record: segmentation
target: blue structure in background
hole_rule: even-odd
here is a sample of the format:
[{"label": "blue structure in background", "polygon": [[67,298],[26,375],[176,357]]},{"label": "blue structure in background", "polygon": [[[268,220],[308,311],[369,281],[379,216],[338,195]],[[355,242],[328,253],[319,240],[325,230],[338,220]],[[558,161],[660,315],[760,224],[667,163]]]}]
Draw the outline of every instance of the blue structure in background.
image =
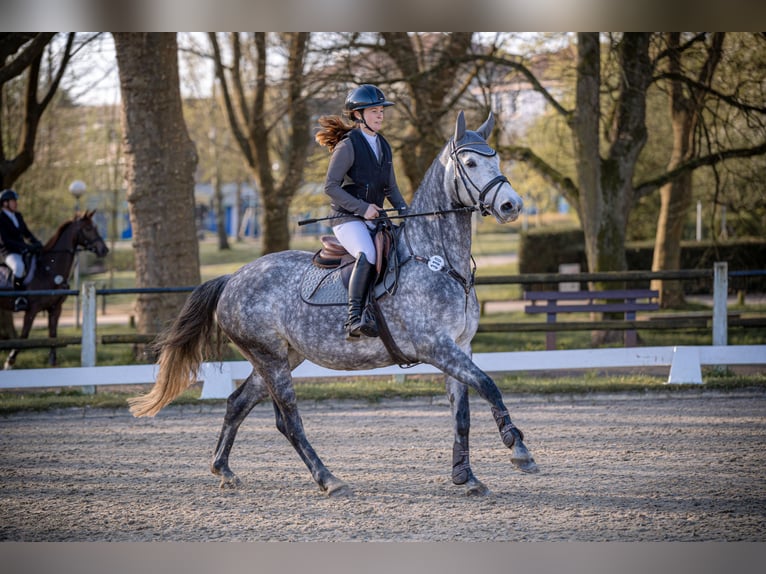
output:
[{"label": "blue structure in background", "polygon": [[[223,184],[224,221],[227,236],[235,236],[238,228],[243,237],[257,237],[260,232],[257,215],[260,208],[260,201],[255,190],[248,184],[244,183],[239,186],[235,183]],[[209,232],[213,233],[217,232],[217,226],[215,214],[213,207],[213,187],[210,183],[195,184],[195,214],[197,223],[198,233]],[[125,210],[122,215],[122,230],[119,237],[124,240],[132,239],[132,228],[128,212]],[[240,201],[242,213],[237,217],[236,211],[238,186],[241,199]]]}]

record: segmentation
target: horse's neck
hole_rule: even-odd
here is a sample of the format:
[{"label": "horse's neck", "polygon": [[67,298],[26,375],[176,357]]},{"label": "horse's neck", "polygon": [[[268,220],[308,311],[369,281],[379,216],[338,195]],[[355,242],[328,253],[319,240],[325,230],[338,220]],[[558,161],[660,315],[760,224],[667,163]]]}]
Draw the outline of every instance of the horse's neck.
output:
[{"label": "horse's neck", "polygon": [[49,250],[44,251],[38,261],[38,273],[44,271],[50,275],[61,275],[67,279],[73,267],[76,248],[75,236],[70,230],[66,230]]},{"label": "horse's neck", "polygon": [[[471,260],[471,216],[469,212],[409,218],[406,227],[410,246],[415,254],[426,257],[438,254],[445,259],[462,274],[470,272]],[[454,207],[450,204],[444,189],[448,182],[431,173],[421,185],[413,198],[410,208],[411,213],[427,213],[448,210]]]}]

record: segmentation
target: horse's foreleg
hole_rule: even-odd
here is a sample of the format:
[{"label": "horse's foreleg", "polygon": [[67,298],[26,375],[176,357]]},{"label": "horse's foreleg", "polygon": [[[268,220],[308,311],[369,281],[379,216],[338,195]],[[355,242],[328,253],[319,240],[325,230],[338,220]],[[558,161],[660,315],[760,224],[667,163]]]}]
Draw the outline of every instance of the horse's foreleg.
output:
[{"label": "horse's foreleg", "polygon": [[262,379],[252,372],[249,377],[230,395],[227,401],[227,408],[222,428],[211,465],[211,471],[215,474],[221,476],[220,488],[235,488],[241,485],[241,481],[229,467],[229,455],[232,448],[239,428],[241,424],[255,406],[261,402],[268,394]]},{"label": "horse's foreleg", "polygon": [[474,363],[469,356],[457,347],[446,345],[444,350],[436,354],[432,360],[432,364],[441,370],[447,375],[475,389],[479,395],[491,405],[493,417],[497,425],[504,444],[512,451],[511,460],[520,470],[531,473],[537,472],[538,468],[531,454],[523,442],[523,434],[513,423],[505,406],[499,389],[492,379]]},{"label": "horse's foreleg", "polygon": [[[49,337],[53,339],[57,337],[57,328],[62,311],[63,302],[48,309],[48,327]],[[55,346],[49,348],[49,355],[48,362],[49,366],[57,366],[57,350]]]},{"label": "horse's foreleg", "polygon": [[278,375],[271,379],[271,394],[274,404],[277,427],[294,448],[309,470],[312,476],[322,490],[329,496],[334,496],[350,494],[350,490],[345,482],[335,477],[324,464],[316,453],[306,437],[302,421],[297,406],[297,402],[290,373],[286,368],[279,368]]},{"label": "horse's foreleg", "polygon": [[470,414],[469,405],[468,387],[451,377],[447,377],[446,384],[453,422],[454,435],[452,469],[452,482],[457,485],[465,485],[467,495],[484,495],[489,494],[489,489],[479,480],[475,477],[470,466],[469,449]]}]

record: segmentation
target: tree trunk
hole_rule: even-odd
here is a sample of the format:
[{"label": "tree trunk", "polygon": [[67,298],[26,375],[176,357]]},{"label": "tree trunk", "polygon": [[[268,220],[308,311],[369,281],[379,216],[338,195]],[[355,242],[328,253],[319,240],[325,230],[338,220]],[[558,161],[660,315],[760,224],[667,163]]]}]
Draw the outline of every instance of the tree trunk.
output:
[{"label": "tree trunk", "polygon": [[577,177],[580,190],[580,200],[576,208],[583,227],[585,242],[585,248],[589,271],[594,272],[599,270],[600,247],[599,238],[603,212],[603,200],[601,186],[601,163],[599,145],[600,91],[600,46],[598,33],[578,33],[576,100],[576,107],[571,122],[574,150],[577,167]]},{"label": "tree trunk", "polygon": [[[114,33],[121,88],[123,135],[126,163],[127,197],[133,234],[137,287],[195,286],[200,282],[199,255],[194,214],[194,173],[197,163],[196,151],[187,131],[182,112],[177,59],[176,33]],[[157,332],[176,316],[188,294],[140,294],[137,301],[137,326],[140,333]]]},{"label": "tree trunk", "polygon": [[[691,89],[687,97],[680,76],[683,71],[679,33],[670,33],[668,37],[669,51],[669,71],[676,78],[671,80],[671,117],[673,133],[673,148],[667,171],[672,170],[697,156],[698,152],[694,139],[704,105],[705,97],[703,89]],[[653,271],[681,269],[681,244],[684,224],[693,200],[692,174],[688,172],[660,187],[661,205],[656,234],[652,266]],[[660,291],[660,305],[664,308],[677,306],[685,301],[681,282],[676,280],[654,280],[651,287]],[[721,56],[724,33],[714,34],[712,43],[708,50],[708,56],[700,71],[698,79],[699,85],[709,85]]]},{"label": "tree trunk", "polygon": [[[620,55],[622,74],[613,122],[608,133],[610,144],[606,157],[602,158],[599,131],[601,114],[600,93],[600,42],[598,33],[579,33],[578,38],[576,108],[572,121],[580,200],[578,209],[584,232],[588,265],[590,272],[626,270],[627,266],[625,255],[625,233],[628,215],[632,206],[632,179],[636,160],[646,141],[645,114],[645,96],[651,77],[651,68],[648,55],[649,34],[625,34],[620,45]],[[617,338],[621,334],[596,332],[592,334],[594,343],[599,343]],[[622,287],[610,282],[610,288]],[[607,285],[594,285],[596,289]]]}]

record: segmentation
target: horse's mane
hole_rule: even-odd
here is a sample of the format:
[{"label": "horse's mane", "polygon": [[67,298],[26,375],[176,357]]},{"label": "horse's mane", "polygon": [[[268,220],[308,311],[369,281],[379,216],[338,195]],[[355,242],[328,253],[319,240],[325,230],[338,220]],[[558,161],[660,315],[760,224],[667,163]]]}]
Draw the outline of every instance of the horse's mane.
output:
[{"label": "horse's mane", "polygon": [[44,250],[49,250],[53,248],[58,241],[60,237],[64,231],[74,220],[70,220],[61,224],[52,237],[48,240],[44,246]]},{"label": "horse's mane", "polygon": [[87,212],[86,214],[79,215],[81,214],[76,215],[73,219],[63,222],[54,233],[52,237],[45,243],[44,248],[45,250],[49,250],[53,248],[59,240],[61,236],[67,228],[77,220],[83,218],[91,217]]},{"label": "horse's mane", "polygon": [[[412,207],[422,202],[424,197],[428,197],[430,195],[423,190],[435,185],[440,185],[445,172],[445,168],[441,160],[444,148],[442,150],[433,161],[427,170],[423,178],[414,193],[412,199]],[[428,210],[434,206],[420,205],[418,207],[419,210]]]},{"label": "horse's mane", "polygon": [[344,119],[336,115],[334,116],[322,116],[317,120],[322,129],[315,135],[315,139],[320,145],[328,147],[329,151],[332,152],[343,137],[355,127],[347,123]]}]

